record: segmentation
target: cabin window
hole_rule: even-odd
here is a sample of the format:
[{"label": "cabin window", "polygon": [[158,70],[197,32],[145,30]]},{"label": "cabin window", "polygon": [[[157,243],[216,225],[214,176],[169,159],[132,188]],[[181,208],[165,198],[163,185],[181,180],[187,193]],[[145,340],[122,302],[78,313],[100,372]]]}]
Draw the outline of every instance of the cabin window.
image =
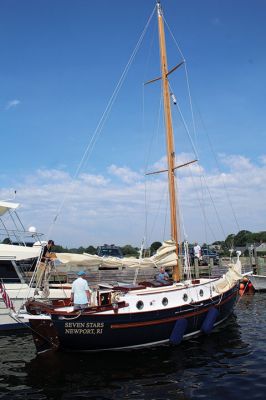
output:
[{"label": "cabin window", "polygon": [[162,300],[162,304],[165,306],[169,305],[168,304],[168,300],[165,296]]},{"label": "cabin window", "polygon": [[185,293],[183,296],[183,300],[186,302],[188,299],[188,295]]},{"label": "cabin window", "polygon": [[137,309],[142,310],[144,306],[144,305],[143,301],[139,300],[141,301],[138,301],[136,305]]},{"label": "cabin window", "polygon": [[199,293],[201,297],[205,294],[204,293],[203,289],[200,289]]}]

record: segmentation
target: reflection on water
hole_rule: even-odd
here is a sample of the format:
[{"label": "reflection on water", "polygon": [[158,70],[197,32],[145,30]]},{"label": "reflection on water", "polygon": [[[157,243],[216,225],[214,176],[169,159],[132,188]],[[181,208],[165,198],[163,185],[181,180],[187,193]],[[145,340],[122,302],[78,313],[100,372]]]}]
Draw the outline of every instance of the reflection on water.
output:
[{"label": "reflection on water", "polygon": [[139,399],[193,399],[197,398],[216,399],[234,398],[239,399],[261,399],[265,397],[266,384],[264,383],[266,356],[264,341],[266,330],[264,323],[266,294],[257,294],[253,296],[244,296],[240,301],[233,316],[227,322],[223,327],[209,336],[205,336],[183,343],[177,347],[167,346],[135,351],[94,353],[58,353],[36,357],[30,334],[0,336],[0,398],[13,399]]}]

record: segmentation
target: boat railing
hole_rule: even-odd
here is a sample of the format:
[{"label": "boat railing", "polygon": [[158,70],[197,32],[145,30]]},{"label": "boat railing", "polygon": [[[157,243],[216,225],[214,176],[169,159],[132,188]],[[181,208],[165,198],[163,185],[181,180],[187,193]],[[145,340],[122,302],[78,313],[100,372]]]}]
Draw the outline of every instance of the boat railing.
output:
[{"label": "boat railing", "polygon": [[32,246],[35,242],[40,241],[40,239],[43,235],[43,234],[35,232],[31,232],[23,230],[9,229],[1,228],[0,231],[0,243],[4,244],[8,244],[24,246]]}]

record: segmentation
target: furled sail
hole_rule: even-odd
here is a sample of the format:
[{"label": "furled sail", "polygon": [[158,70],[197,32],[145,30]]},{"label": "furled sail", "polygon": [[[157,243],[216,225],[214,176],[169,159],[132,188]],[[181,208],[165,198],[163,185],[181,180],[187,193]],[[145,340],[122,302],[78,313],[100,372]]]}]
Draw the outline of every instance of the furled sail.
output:
[{"label": "furled sail", "polygon": [[162,246],[157,250],[156,254],[150,257],[146,258],[124,257],[126,258],[108,257],[101,257],[96,255],[92,255],[87,253],[80,254],[66,253],[56,253],[56,256],[59,261],[66,266],[85,268],[86,267],[103,267],[107,268],[118,267],[129,267],[134,268],[138,267],[142,268],[149,267],[158,267],[162,266],[167,267],[173,267],[177,262],[176,247],[173,241],[169,240],[170,241],[164,241]]}]

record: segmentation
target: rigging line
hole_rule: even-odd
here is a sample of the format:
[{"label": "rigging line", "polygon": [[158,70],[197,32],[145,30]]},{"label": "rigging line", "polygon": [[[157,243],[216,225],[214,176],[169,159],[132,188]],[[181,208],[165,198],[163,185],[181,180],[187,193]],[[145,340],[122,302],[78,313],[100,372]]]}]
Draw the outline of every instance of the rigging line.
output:
[{"label": "rigging line", "polygon": [[[147,237],[148,223],[148,217],[147,198],[147,181],[148,180],[144,179],[144,207],[145,213],[144,236],[145,238]],[[144,86],[142,86],[142,132],[144,132],[144,128],[145,122],[144,124],[145,116],[145,99]],[[146,238],[145,241],[145,249],[147,246]]]},{"label": "rigging line", "polygon": [[159,214],[162,209],[163,199],[164,201],[165,196],[169,195],[166,187],[164,192],[162,192],[162,195],[160,201],[159,199],[157,210],[155,213],[156,214],[153,220],[153,222],[151,230],[150,236],[151,238],[154,231],[158,218]]},{"label": "rigging line", "polygon": [[[175,105],[178,111],[185,129],[189,138],[192,148],[194,152],[195,157],[199,160],[199,155],[195,145],[191,136],[189,130],[188,126],[185,120],[181,110],[178,102],[176,101]],[[173,91],[169,81],[169,87],[171,91],[172,93]]]},{"label": "rigging line", "polygon": [[222,232],[223,234],[225,238],[226,236],[226,234],[223,227],[218,211],[212,196],[210,190],[210,189],[207,183],[205,175],[201,175],[201,178],[204,180],[206,188],[212,203],[216,216],[218,222],[220,226]]},{"label": "rigging line", "polygon": [[147,153],[147,157],[145,163],[145,173],[146,173],[148,169],[148,165],[150,158],[151,153],[153,145],[153,143],[156,139],[158,142],[159,134],[160,122],[162,113],[162,109],[163,93],[162,86],[161,89],[161,93],[157,115],[157,121],[156,126],[153,133],[150,143],[149,148]]},{"label": "rigging line", "polygon": [[[194,136],[194,137],[196,141],[196,128],[195,123],[194,112],[192,102],[190,86],[188,76],[188,72],[187,68],[186,61],[180,47],[173,34],[167,22],[164,17],[164,19],[165,23],[174,42],[183,59],[185,68],[185,72],[187,84],[189,100],[191,111]],[[227,198],[238,230],[240,230],[240,229],[234,208],[226,186],[223,178],[222,177],[223,182],[224,190],[225,188]],[[215,159],[219,171],[221,171],[215,154],[213,150],[213,147],[206,129],[204,125],[203,120],[202,123],[206,132],[207,138]],[[202,121],[202,118],[201,113],[199,112],[200,117]]]},{"label": "rigging line", "polygon": [[[188,238],[188,236],[185,227],[185,223],[183,211],[182,211],[184,207],[183,206],[182,196],[181,198],[180,196],[179,201],[180,206],[178,210],[179,220],[181,225],[180,230],[181,232],[183,229],[183,234],[184,240],[185,242]],[[177,193],[179,185],[177,185],[177,179],[175,179],[175,189]],[[174,173],[177,173],[178,175],[179,171],[178,171]],[[180,178],[178,177],[179,182],[180,182]],[[182,242],[181,238],[181,234],[180,237],[181,242]]]},{"label": "rigging line", "polygon": [[226,194],[232,213],[239,232],[241,228],[239,224],[237,218],[231,199],[229,193],[228,189],[225,183],[223,175],[221,169],[219,165],[218,159],[215,152],[214,151],[213,145],[207,129],[203,120],[200,110],[198,108],[198,111],[201,121],[203,127],[207,137],[209,144],[210,147],[213,154],[216,165],[221,175],[224,189],[226,193]]},{"label": "rigging line", "polygon": [[[137,43],[121,76],[109,100],[105,109],[95,130],[84,153],[72,179],[73,182],[80,173],[81,169],[84,165],[86,159],[88,159],[101,132],[105,122],[110,113],[112,107],[120,89],[121,89],[123,83],[130,67],[137,53],[145,35],[154,13],[156,9],[155,6],[152,12]],[[65,195],[59,207],[51,225],[54,225],[59,215],[66,200],[67,195]],[[48,231],[49,233],[53,227],[51,226]]]},{"label": "rigging line", "polygon": [[226,234],[223,227],[218,211],[213,198],[211,194],[211,192],[208,184],[207,183],[205,175],[201,175],[201,178],[203,178],[207,190],[212,203],[213,207],[215,211],[216,216],[222,232],[224,236],[225,238],[226,236]]},{"label": "rigging line", "polygon": [[[197,151],[190,134],[189,130],[182,113],[179,105],[177,101],[175,104],[175,106],[176,106],[180,116],[181,116],[182,121],[189,138],[194,152],[197,159],[199,160],[199,156]],[[201,174],[201,176],[204,180],[207,190],[215,211],[216,216],[222,232],[224,235],[225,237],[225,232],[220,218],[216,207],[212,196],[208,185],[206,179],[205,175]],[[170,83],[169,85],[169,86],[171,90]]]},{"label": "rigging line", "polygon": [[188,72],[186,63],[184,63],[185,71],[187,86],[188,93],[189,99],[190,107],[192,122],[193,129],[194,135],[194,139],[196,143],[197,141],[197,135],[195,121],[194,115],[194,111],[192,102],[192,98],[191,93],[189,80],[188,76]]},{"label": "rigging line", "polygon": [[[203,205],[203,199],[202,201],[199,195],[199,190],[197,189],[195,190],[197,198],[202,214],[204,220],[208,226],[209,229],[214,239],[216,239],[216,237],[213,231],[208,219],[206,215],[205,208]],[[192,173],[191,166],[189,166],[190,178],[191,176],[192,181],[195,182],[194,177]],[[196,184],[194,182],[194,187],[196,188]]]},{"label": "rigging line", "polygon": [[172,36],[173,40],[176,45],[178,50],[180,53],[182,59],[185,63],[185,58],[182,52],[180,47],[177,42],[168,24],[164,16],[163,14],[163,16],[164,22],[167,27],[167,29],[168,29],[171,36]]},{"label": "rigging line", "polygon": [[[148,242],[146,238],[147,238],[148,230],[148,210],[147,189],[147,180],[145,175],[144,186],[144,195],[145,209],[144,207],[145,213],[144,235],[145,239],[145,247],[147,247]],[[144,135],[145,129],[145,86],[143,83],[142,88],[142,131]],[[152,39],[151,39],[147,58],[145,70],[147,71],[148,69],[148,65],[150,65],[151,54],[151,50],[154,43],[156,27],[154,23],[153,33],[152,34]],[[145,166],[145,174],[147,170],[147,166],[150,153],[151,153],[152,142],[151,140],[150,147],[150,148],[147,154],[147,158],[144,164]],[[142,80],[146,82],[146,79]]]},{"label": "rigging line", "polygon": [[[209,227],[210,225],[208,222],[206,210],[206,205],[204,201],[204,189],[202,176],[200,176],[200,180],[201,190],[200,192],[202,196],[202,201],[201,205],[202,209],[203,219],[205,234],[205,243],[208,243],[207,236],[207,223]],[[216,238],[213,231],[211,229],[211,232],[215,241],[216,241]]]},{"label": "rigging line", "polygon": [[169,193],[167,193],[168,200],[166,202],[165,216],[164,221],[163,238],[164,240],[169,238],[169,234],[167,238],[166,238],[165,234],[166,236],[166,230],[167,218],[169,214]]},{"label": "rigging line", "polygon": [[170,28],[170,27],[165,19],[164,20],[166,25],[171,36],[184,62],[184,66],[185,70],[186,81],[188,93],[190,108],[191,113],[193,130],[194,134],[194,139],[196,142],[196,127],[195,122],[193,105],[192,100],[190,85],[189,80],[188,71],[186,62],[185,58],[177,41]]},{"label": "rigging line", "polygon": [[125,79],[129,69],[137,53],[145,35],[151,20],[155,11],[155,7],[148,20],[144,29],[137,43],[121,76],[114,91],[98,124],[92,137],[91,141],[85,151],[81,161],[76,172],[75,177],[77,176],[81,169],[90,147],[90,143],[94,145],[99,134],[111,110],[111,108]]},{"label": "rigging line", "polygon": [[[182,242],[180,232],[181,232],[180,221],[180,207],[176,207],[177,219],[177,224],[178,238],[180,239],[180,243]],[[178,203],[180,202],[179,189],[179,185],[177,184],[177,180],[174,172],[174,180],[176,196]]]},{"label": "rigging line", "polygon": [[[159,107],[157,115],[158,115],[157,119],[156,128],[154,129],[149,148],[147,153],[147,157],[145,163],[145,175],[148,169],[148,164],[151,157],[150,157],[155,136],[156,136],[157,139],[159,136],[159,132],[160,122],[162,110],[162,90],[159,103]],[[146,232],[145,236],[147,236],[148,232],[148,208],[147,189],[147,180],[148,178],[146,174],[145,176],[145,211],[146,225],[145,230],[146,228]]]}]

